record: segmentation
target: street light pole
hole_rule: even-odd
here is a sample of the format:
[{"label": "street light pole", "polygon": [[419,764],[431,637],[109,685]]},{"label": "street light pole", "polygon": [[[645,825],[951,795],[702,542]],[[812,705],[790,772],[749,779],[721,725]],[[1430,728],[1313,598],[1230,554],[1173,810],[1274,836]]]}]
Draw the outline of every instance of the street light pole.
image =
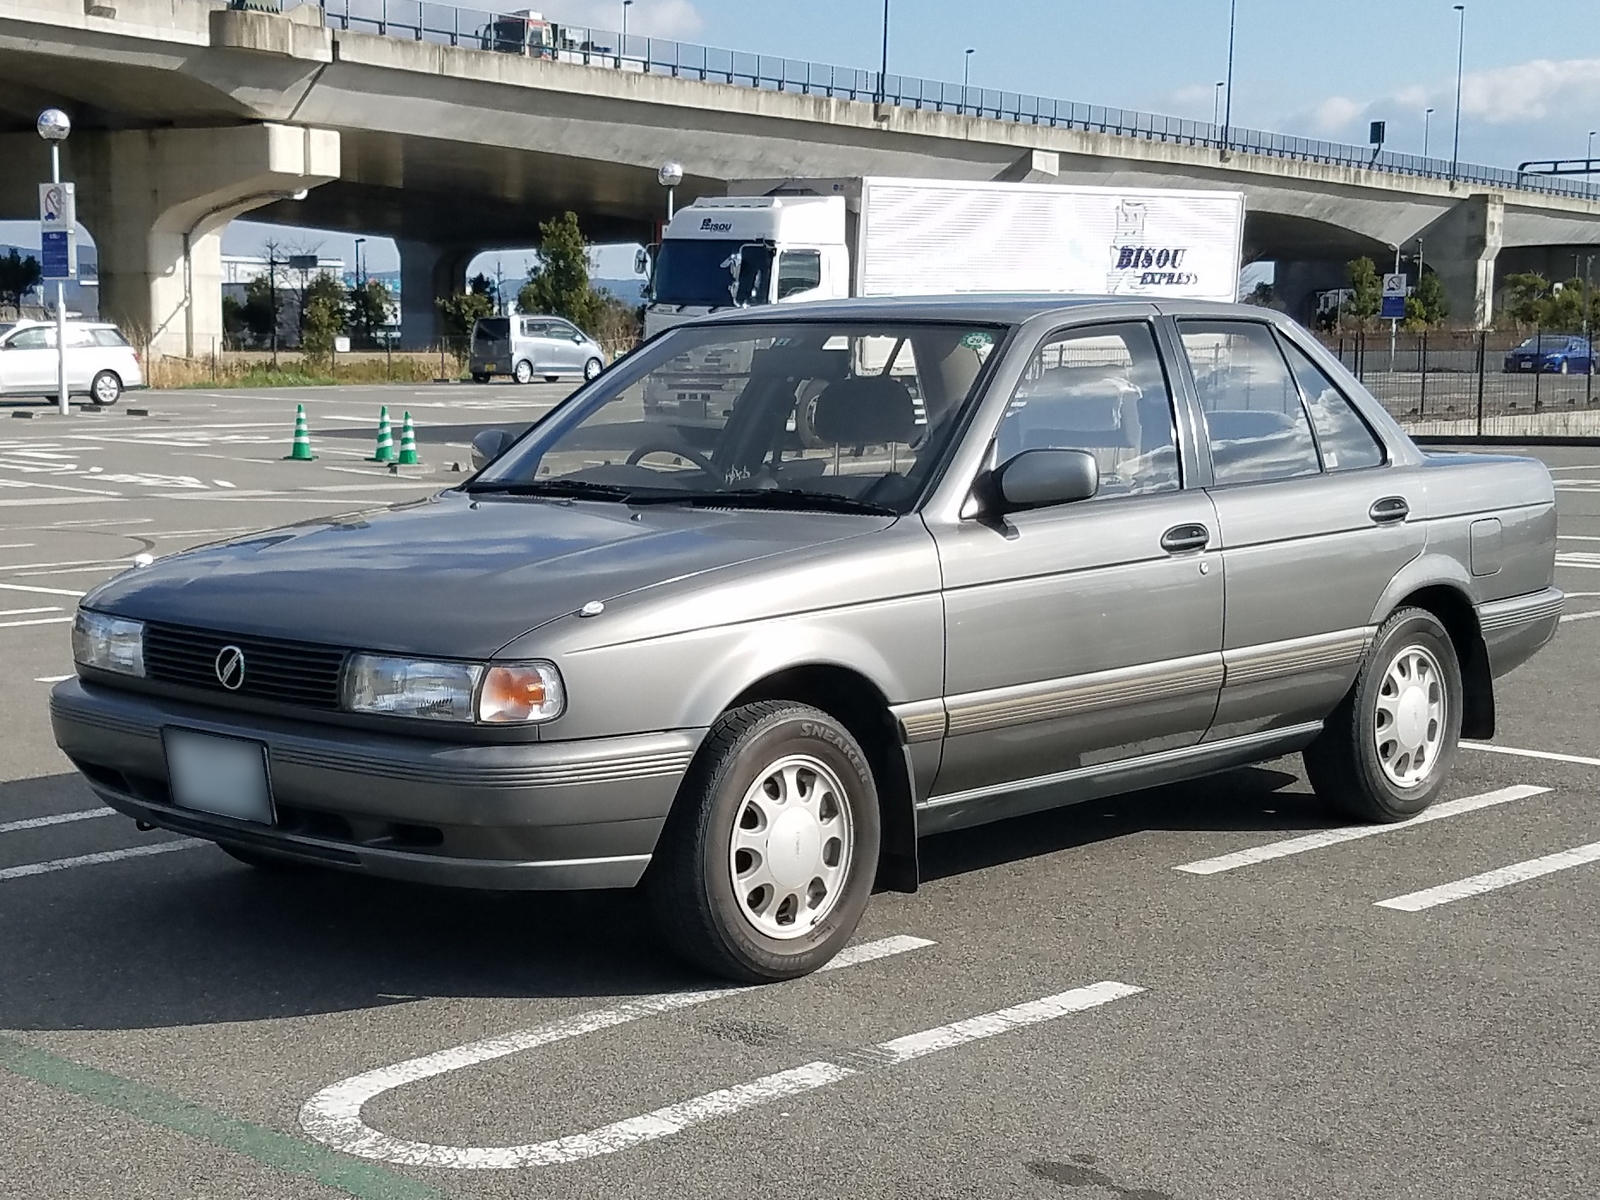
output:
[{"label": "street light pole", "polygon": [[626,44],[628,20],[628,10],[635,0],[622,0],[621,17],[621,45],[619,49],[619,54],[626,55]]},{"label": "street light pole", "polygon": [[963,96],[963,105],[965,102],[965,93],[970,83],[970,71],[971,57],[975,52],[975,48],[967,48],[964,53]]},{"label": "street light pole", "polygon": [[365,282],[362,270],[362,254],[361,247],[367,239],[363,237],[354,237],[355,268],[357,287],[359,289],[364,287]]},{"label": "street light pole", "polygon": [[890,9],[890,0],[884,0],[882,27],[882,47],[878,94],[877,102],[880,108],[886,104],[887,92],[886,77],[887,73]]},{"label": "street light pole", "polygon": [[1459,13],[1458,50],[1458,63],[1451,176],[1452,182],[1458,178],[1462,88],[1464,58],[1465,4],[1457,4],[1452,7]]},{"label": "street light pole", "polygon": [[1586,152],[1586,164],[1593,161],[1593,141],[1598,131],[1589,131]]},{"label": "street light pole", "polygon": [[1223,122],[1222,142],[1225,148],[1230,140],[1232,89],[1234,62],[1236,19],[1237,0],[1230,0],[1230,9],[1226,87],[1226,99]]},{"label": "street light pole", "polygon": [[1429,150],[1429,138],[1431,122],[1431,115],[1435,110],[1431,106],[1425,110],[1424,119],[1423,157],[1427,159]]},{"label": "street light pole", "polygon": [[1214,90],[1213,111],[1213,118],[1212,125],[1214,130],[1219,126],[1220,118],[1220,108],[1223,90],[1226,86],[1225,82],[1219,81],[1215,84]]},{"label": "street light pole", "polygon": [[[60,197],[62,206],[55,216],[65,219],[73,210],[73,206],[66,202],[65,189],[61,188],[60,143],[68,137],[71,128],[70,121],[65,113],[57,109],[47,109],[39,114],[36,124],[38,135],[51,145],[52,186]],[[65,275],[56,279],[56,322],[58,405],[58,414],[65,416],[70,414],[67,375],[66,314],[64,292]],[[66,232],[67,246],[67,274],[72,272],[72,230]],[[41,211],[41,254],[48,239],[42,230],[45,213]]]},{"label": "street light pole", "polygon": [[660,185],[667,189],[667,218],[669,223],[674,216],[674,199],[675,187],[683,181],[683,169],[681,164],[675,161],[667,161],[658,170],[658,181]]}]

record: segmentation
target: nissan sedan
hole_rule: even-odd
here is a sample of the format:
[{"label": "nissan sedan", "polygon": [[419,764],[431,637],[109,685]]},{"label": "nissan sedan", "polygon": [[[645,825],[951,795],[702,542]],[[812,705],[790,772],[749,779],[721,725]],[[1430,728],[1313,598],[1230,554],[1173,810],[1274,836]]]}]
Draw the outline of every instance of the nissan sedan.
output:
[{"label": "nissan sedan", "polygon": [[[1522,458],[1421,452],[1339,362],[1287,318],[1249,306],[1044,298],[845,301],[733,314],[673,329],[580,390],[519,438],[488,430],[476,442],[482,470],[428,500],[275,530],[178,554],[117,577],[84,597],[72,636],[78,673],[51,695],[55,739],[106,803],[140,823],[204,838],[259,869],[303,863],[470,888],[643,888],[672,946],[710,971],[750,982],[798,976],[821,966],[848,941],[876,885],[916,889],[918,837],[1301,752],[1315,790],[1359,821],[1401,821],[1425,810],[1447,783],[1459,737],[1493,735],[1496,679],[1553,637],[1564,598],[1554,587],[1555,495],[1545,466]],[[705,450],[645,413],[643,398],[656,374],[690,351],[732,364],[738,393]],[[810,405],[808,444],[791,432],[800,402]]]}]

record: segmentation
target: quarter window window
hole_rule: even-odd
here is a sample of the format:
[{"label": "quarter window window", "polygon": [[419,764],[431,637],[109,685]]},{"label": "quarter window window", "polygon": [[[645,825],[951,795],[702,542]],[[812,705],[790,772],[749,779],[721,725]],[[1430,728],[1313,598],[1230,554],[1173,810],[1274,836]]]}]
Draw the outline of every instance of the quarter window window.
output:
[{"label": "quarter window window", "polygon": [[1386,458],[1381,444],[1345,396],[1323,370],[1301,349],[1289,342],[1286,346],[1287,356],[1308,408],[1321,450],[1324,469],[1330,472],[1346,471],[1382,465]]},{"label": "quarter window window", "polygon": [[92,333],[95,344],[105,347],[124,347],[129,345],[118,330],[109,328],[95,328]]},{"label": "quarter window window", "polygon": [[1318,474],[1320,467],[1316,444],[1296,385],[1268,326],[1248,322],[1180,321],[1180,335],[1191,366],[1209,437],[1216,485],[1271,481]]},{"label": "quarter window window", "polygon": [[821,286],[821,253],[815,250],[783,251],[779,257],[777,292],[777,298],[780,302],[789,296],[813,290]]},{"label": "quarter window window", "polygon": [[1094,453],[1100,469],[1100,498],[1178,490],[1181,480],[1175,439],[1172,399],[1150,326],[1132,323],[1074,330],[1048,339],[1034,356],[996,433],[996,463],[1002,463],[1022,451],[1033,449],[1080,449]]}]

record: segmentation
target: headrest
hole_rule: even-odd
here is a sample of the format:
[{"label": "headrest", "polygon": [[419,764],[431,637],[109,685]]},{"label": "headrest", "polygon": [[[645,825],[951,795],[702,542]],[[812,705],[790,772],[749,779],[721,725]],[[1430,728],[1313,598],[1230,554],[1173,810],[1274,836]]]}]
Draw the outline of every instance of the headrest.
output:
[{"label": "headrest", "polygon": [[875,375],[848,378],[832,382],[817,399],[813,419],[814,432],[823,441],[845,446],[857,446],[908,442],[915,433],[915,407],[907,387],[891,376]]}]

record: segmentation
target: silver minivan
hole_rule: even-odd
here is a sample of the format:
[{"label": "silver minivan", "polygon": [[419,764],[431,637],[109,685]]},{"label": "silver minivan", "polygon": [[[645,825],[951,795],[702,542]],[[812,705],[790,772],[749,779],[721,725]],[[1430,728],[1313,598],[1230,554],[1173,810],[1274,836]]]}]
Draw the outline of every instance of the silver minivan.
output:
[{"label": "silver minivan", "polygon": [[550,383],[573,375],[591,381],[605,368],[605,352],[599,344],[563,317],[518,314],[507,317],[479,318],[474,325],[469,358],[469,370],[474,382],[486,383],[495,375],[510,375],[521,385],[541,377]]}]

